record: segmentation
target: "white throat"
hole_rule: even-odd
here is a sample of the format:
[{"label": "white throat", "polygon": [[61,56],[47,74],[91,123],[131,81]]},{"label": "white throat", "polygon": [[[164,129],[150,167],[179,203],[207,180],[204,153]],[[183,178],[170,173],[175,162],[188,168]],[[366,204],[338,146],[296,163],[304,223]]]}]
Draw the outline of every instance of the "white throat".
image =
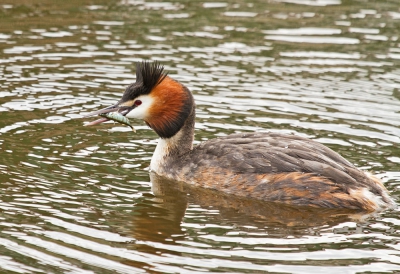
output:
[{"label": "white throat", "polygon": [[150,170],[159,174],[163,174],[163,169],[166,165],[168,160],[170,159],[171,155],[179,156],[180,150],[180,141],[183,133],[182,130],[176,134],[172,137],[167,139],[159,138],[157,145],[151,160],[150,166]]},{"label": "white throat", "polygon": [[158,142],[156,148],[151,159],[150,168],[150,170],[155,172],[157,173],[161,173],[162,167],[164,166],[165,158],[169,153],[170,149],[169,148],[168,141],[164,139],[160,138],[159,137]]}]

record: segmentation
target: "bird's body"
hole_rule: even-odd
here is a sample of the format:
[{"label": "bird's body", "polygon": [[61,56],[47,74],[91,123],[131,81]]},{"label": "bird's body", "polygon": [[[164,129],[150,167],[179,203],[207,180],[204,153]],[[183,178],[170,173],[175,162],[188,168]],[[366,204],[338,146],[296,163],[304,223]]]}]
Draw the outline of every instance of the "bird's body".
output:
[{"label": "bird's body", "polygon": [[[127,117],[142,119],[161,137],[151,160],[150,169],[159,175],[178,181],[182,181],[194,186],[216,190],[232,195],[260,200],[277,202],[294,205],[330,208],[346,208],[371,212],[395,205],[380,180],[373,176],[358,169],[338,154],[320,143],[303,137],[274,133],[240,133],[209,140],[193,147],[195,116],[195,106],[193,96],[186,87],[166,75],[158,64],[142,63],[137,66],[137,81],[127,88],[121,100],[114,106],[89,114],[94,115],[118,110]],[[98,120],[90,124],[95,124],[103,121]]]}]

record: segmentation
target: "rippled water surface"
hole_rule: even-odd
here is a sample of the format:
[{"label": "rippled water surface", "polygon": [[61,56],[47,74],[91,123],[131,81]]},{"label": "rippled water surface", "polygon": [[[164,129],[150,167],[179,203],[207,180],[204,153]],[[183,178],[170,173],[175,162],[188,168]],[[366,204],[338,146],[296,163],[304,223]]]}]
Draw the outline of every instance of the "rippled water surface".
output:
[{"label": "rippled water surface", "polygon": [[[197,102],[196,142],[235,132],[274,131],[298,134],[317,140],[340,153],[361,168],[373,172],[385,182],[395,200],[399,199],[400,171],[400,9],[397,1],[297,0],[204,2],[196,1],[153,2],[142,0],[102,1],[2,0],[0,4],[0,139],[0,269],[2,273],[248,273],[400,273],[400,220],[397,209],[356,220],[338,212],[314,211],[241,201],[200,190],[194,190],[155,178],[152,191],[148,166],[156,144],[156,136],[142,121],[134,121],[137,132],[133,134],[128,127],[111,123],[84,128],[84,114],[116,102],[127,85],[135,81],[135,62],[143,60],[159,60],[170,74],[189,87]],[[164,192],[163,196],[154,196],[153,190]]]}]

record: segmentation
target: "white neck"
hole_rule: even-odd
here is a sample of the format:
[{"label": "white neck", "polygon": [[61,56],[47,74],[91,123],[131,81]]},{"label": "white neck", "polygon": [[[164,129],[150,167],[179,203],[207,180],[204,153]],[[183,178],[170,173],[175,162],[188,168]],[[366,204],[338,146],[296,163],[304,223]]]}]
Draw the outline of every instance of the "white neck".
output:
[{"label": "white neck", "polygon": [[162,173],[162,169],[166,164],[167,159],[166,159],[176,148],[177,143],[178,139],[177,136],[180,132],[179,131],[176,135],[168,139],[159,138],[158,141],[157,145],[151,160],[150,166],[150,170],[155,172],[159,174]]},{"label": "white neck", "polygon": [[151,159],[150,167],[150,171],[155,171],[153,172],[159,173],[161,168],[163,165],[165,155],[168,155],[169,150],[167,142],[163,139],[159,138],[158,143]]}]

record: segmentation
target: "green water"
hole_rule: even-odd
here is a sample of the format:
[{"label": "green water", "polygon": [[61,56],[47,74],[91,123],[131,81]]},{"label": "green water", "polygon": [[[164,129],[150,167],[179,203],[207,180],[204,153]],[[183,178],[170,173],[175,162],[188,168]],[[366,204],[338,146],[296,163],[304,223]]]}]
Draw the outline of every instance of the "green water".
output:
[{"label": "green water", "polygon": [[159,60],[172,77],[184,83],[194,94],[197,106],[196,142],[235,132],[272,131],[291,133],[315,139],[337,151],[359,167],[374,173],[384,181],[395,200],[399,200],[400,170],[400,129],[400,9],[397,1],[298,0],[201,2],[197,1],[149,2],[142,0],[112,1],[0,1],[0,149],[0,273],[340,273],[396,273],[400,271],[400,221],[397,210],[382,212],[361,221],[320,211],[310,211],[241,201],[179,186],[153,178],[153,190],[164,192],[164,197],[154,197],[148,167],[157,141],[154,133],[141,121],[133,121],[137,132],[133,134],[129,127],[111,123],[85,128],[83,114],[116,103],[127,85],[135,81],[135,62],[143,60]]}]

